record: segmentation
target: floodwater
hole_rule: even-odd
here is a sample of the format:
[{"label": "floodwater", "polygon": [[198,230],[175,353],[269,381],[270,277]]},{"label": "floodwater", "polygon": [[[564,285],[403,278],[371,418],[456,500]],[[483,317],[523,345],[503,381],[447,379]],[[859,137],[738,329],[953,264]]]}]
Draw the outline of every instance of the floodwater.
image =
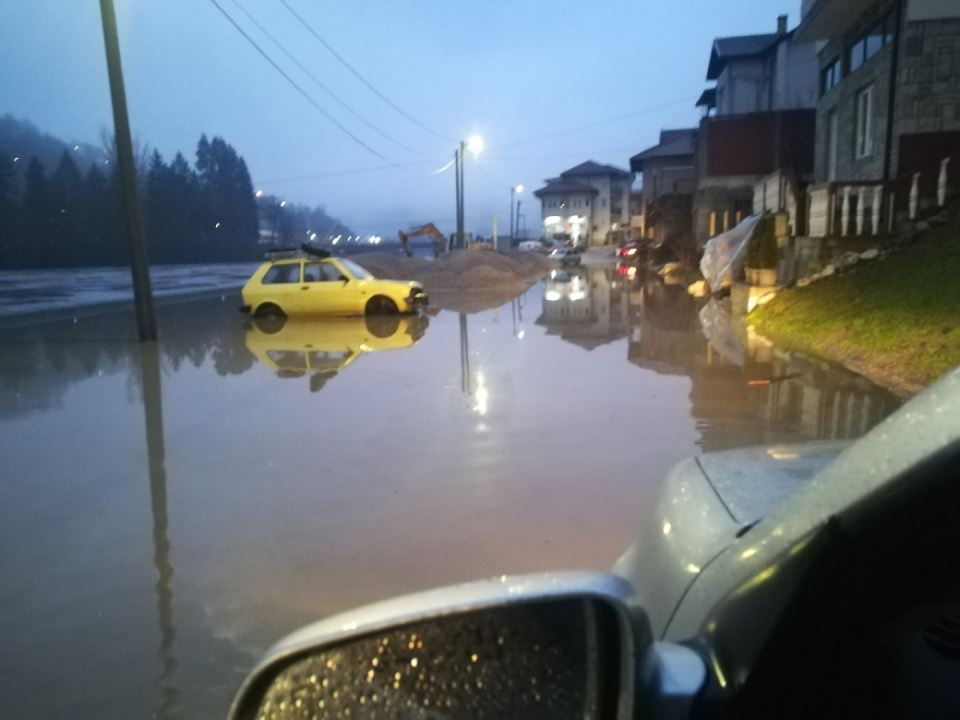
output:
[{"label": "floodwater", "polygon": [[[668,467],[691,454],[759,443],[859,436],[895,408],[898,401],[861,378],[815,361],[791,356],[729,325],[713,306],[702,312],[680,288],[610,267],[560,272],[501,308],[465,317],[450,313],[369,323],[363,319],[317,320],[258,326],[241,319],[236,296],[165,303],[158,308],[161,343],[137,345],[131,312],[113,310],[0,331],[0,541],[5,550],[0,576],[0,717],[192,718],[221,716],[244,673],[276,638],[319,617],[394,595],[481,577],[556,569],[607,569],[630,543],[643,511]],[[713,342],[701,331],[701,311]]]}]

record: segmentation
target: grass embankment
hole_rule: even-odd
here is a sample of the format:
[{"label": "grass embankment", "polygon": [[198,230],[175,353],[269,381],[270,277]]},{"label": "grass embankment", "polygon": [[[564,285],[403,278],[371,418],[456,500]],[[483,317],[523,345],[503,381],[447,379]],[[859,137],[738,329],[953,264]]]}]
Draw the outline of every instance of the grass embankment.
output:
[{"label": "grass embankment", "polygon": [[830,277],[807,287],[787,290],[750,315],[750,321],[760,333],[783,345],[822,356],[841,363],[902,395],[914,393],[960,363],[960,227],[952,225],[930,231],[914,244],[898,249],[882,259],[857,266],[844,274]]}]

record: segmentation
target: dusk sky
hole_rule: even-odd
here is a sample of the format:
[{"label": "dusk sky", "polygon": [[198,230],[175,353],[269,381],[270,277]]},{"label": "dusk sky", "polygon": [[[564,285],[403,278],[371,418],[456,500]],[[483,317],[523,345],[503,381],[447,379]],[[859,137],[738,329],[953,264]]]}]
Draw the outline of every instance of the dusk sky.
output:
[{"label": "dusk sky", "polygon": [[[716,36],[774,32],[777,14],[789,13],[791,28],[799,21],[800,0],[631,0],[524,2],[485,0],[319,2],[315,0],[287,0],[290,6],[376,89],[434,135],[397,112],[352,74],[277,0],[216,0],[308,95],[376,155],[342,132],[268,64],[209,0],[116,0],[134,138],[170,157],[179,149],[191,160],[200,132],[224,137],[246,158],[256,187],[296,202],[321,205],[359,232],[395,236],[397,229],[432,220],[449,233],[454,223],[453,173],[430,174],[450,161],[457,140],[479,132],[487,150],[465,168],[467,228],[489,236],[492,215],[497,213],[502,231],[508,226],[509,186],[523,182],[527,229],[536,233],[540,207],[531,193],[546,178],[589,158],[627,168],[628,157],[655,142],[660,128],[694,125],[700,117],[693,104],[702,91],[712,39]],[[97,0],[0,0],[0,112],[24,118],[63,140],[98,144],[102,128],[112,127],[98,4]],[[239,8],[244,8],[298,61],[357,114],[353,115],[299,69]]]}]

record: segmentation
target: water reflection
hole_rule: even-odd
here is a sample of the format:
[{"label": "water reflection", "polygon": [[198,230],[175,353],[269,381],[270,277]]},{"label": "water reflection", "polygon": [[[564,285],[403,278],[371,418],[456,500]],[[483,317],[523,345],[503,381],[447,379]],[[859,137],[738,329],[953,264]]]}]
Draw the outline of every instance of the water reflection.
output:
[{"label": "water reflection", "polygon": [[682,285],[671,285],[628,264],[615,267],[584,267],[554,271],[544,285],[543,312],[537,322],[565,340],[590,350],[627,335],[627,359],[633,364],[659,374],[690,377],[691,412],[701,433],[700,446],[706,451],[740,446],[748,442],[806,439],[839,439],[860,437],[899,405],[898,399],[861,377],[808,357],[781,350],[752,332],[743,321],[732,319],[727,305],[716,300],[706,304],[689,296]]},{"label": "water reflection", "polygon": [[351,365],[364,354],[411,347],[423,337],[429,322],[423,315],[407,316],[387,316],[360,318],[265,318],[255,320],[247,330],[245,342],[247,349],[259,362],[275,371],[279,378],[298,378],[308,376],[310,392],[318,392],[341,371]]},{"label": "water reflection", "polygon": [[167,478],[165,459],[165,437],[163,423],[161,376],[159,350],[155,342],[140,344],[137,348],[139,356],[139,374],[144,412],[150,486],[151,514],[153,525],[153,562],[157,573],[156,588],[158,621],[161,640],[159,654],[162,667],[158,685],[161,699],[157,713],[158,718],[171,716],[179,692],[173,681],[173,674],[178,664],[173,652],[173,645],[176,635],[174,627],[172,582],[173,568],[170,558],[170,543],[168,535]]},{"label": "water reflection", "polygon": [[625,336],[627,332],[627,295],[624,291],[624,282],[612,267],[573,267],[553,270],[544,282],[543,305],[542,315],[535,322],[547,328],[547,332],[589,350],[614,341]]}]

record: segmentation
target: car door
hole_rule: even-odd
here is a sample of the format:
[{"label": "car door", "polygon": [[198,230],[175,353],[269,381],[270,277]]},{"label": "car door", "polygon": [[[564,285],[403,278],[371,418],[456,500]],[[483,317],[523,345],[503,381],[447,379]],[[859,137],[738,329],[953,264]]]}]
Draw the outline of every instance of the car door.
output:
[{"label": "car door", "polygon": [[263,277],[262,283],[265,299],[269,302],[275,303],[286,313],[302,312],[300,308],[301,267],[302,263],[296,262],[275,263]]},{"label": "car door", "polygon": [[302,294],[308,306],[305,312],[320,314],[346,314],[349,310],[344,291],[344,277],[333,265],[320,261],[309,261],[305,263],[302,290]]}]

